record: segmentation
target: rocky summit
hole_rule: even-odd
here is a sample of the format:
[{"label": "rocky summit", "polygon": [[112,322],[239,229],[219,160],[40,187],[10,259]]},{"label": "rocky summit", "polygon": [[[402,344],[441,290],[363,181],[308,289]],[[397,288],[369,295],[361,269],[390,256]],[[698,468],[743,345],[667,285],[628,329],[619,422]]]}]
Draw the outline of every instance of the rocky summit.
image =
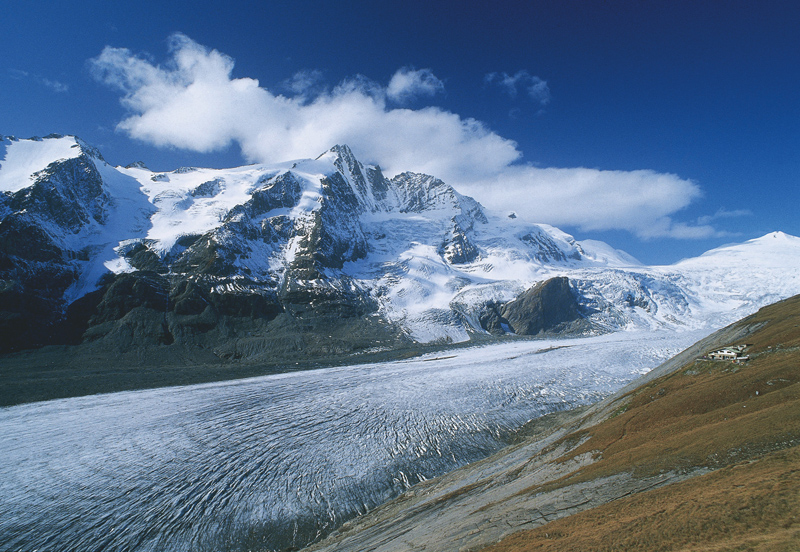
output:
[{"label": "rocky summit", "polygon": [[144,354],[177,362],[248,361],[345,358],[429,343],[440,344],[515,335],[588,334],[630,329],[716,327],[800,290],[800,239],[779,232],[666,267],[644,267],[629,255],[594,240],[579,241],[551,226],[527,223],[520,216],[491,212],[433,176],[406,172],[388,178],[378,166],[363,165],[346,145],[335,146],[317,158],[228,169],[181,168],[171,172],[152,172],[142,162],[116,168],[106,163],[99,151],[73,136],[53,136],[23,140],[5,136],[0,145],[0,352],[7,353],[49,345],[69,345],[65,351],[84,350]]}]

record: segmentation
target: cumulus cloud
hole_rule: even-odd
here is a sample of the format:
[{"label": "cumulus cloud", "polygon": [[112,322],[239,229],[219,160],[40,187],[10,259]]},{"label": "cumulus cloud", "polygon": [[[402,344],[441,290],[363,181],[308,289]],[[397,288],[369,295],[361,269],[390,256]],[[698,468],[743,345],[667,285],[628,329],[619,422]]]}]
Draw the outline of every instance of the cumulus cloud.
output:
[{"label": "cumulus cloud", "polygon": [[583,168],[541,168],[524,165],[512,165],[492,178],[462,186],[465,193],[480,197],[483,204],[496,210],[514,211],[516,215],[531,221],[543,221],[556,226],[571,226],[587,231],[599,231],[617,229],[627,230],[643,239],[670,237],[683,239],[711,237],[716,231],[709,225],[696,226],[675,222],[670,215],[686,207],[703,193],[695,183],[672,174],[657,173],[649,170],[618,171]]},{"label": "cumulus cloud", "polygon": [[[119,90],[128,115],[117,127],[134,138],[159,146],[173,146],[206,153],[237,143],[248,162],[275,162],[316,156],[336,144],[348,144],[363,162],[380,164],[387,176],[408,170],[433,174],[492,208],[515,212],[527,220],[590,230],[625,229],[642,238],[669,236],[680,238],[708,237],[715,231],[707,223],[694,226],[673,221],[672,215],[700,196],[698,185],[674,175],[643,171],[603,171],[592,169],[542,169],[520,163],[522,155],[515,142],[493,132],[480,122],[436,107],[392,108],[390,102],[402,102],[412,97],[431,96],[443,90],[443,83],[429,70],[400,69],[386,86],[358,75],[331,88],[321,85],[321,75],[314,72],[299,73],[285,88],[295,95],[286,96],[269,91],[252,78],[232,78],[233,60],[228,56],[200,45],[180,33],[170,38],[170,59],[161,66],[124,48],[107,47],[90,64],[97,79]],[[550,97],[545,82],[522,71],[508,81],[541,103]],[[508,75],[491,78],[504,83]]]},{"label": "cumulus cloud", "polygon": [[494,84],[500,86],[511,98],[516,98],[520,91],[533,101],[543,106],[547,105],[550,101],[551,95],[547,82],[543,80],[539,77],[531,74],[526,70],[521,70],[512,75],[504,72],[500,73],[493,72],[486,75],[484,79],[487,84]]},{"label": "cumulus cloud", "polygon": [[388,98],[398,103],[403,103],[415,97],[422,96],[434,96],[436,93],[444,91],[444,83],[432,73],[431,69],[414,70],[410,68],[402,68],[394,74],[389,83],[386,90],[386,94]]},{"label": "cumulus cloud", "polygon": [[[346,143],[366,161],[380,163],[387,171],[418,170],[438,175],[473,174],[491,175],[521,156],[514,143],[488,130],[482,123],[436,108],[392,109],[387,106],[387,88],[362,76],[356,76],[313,98],[275,94],[260,86],[257,80],[246,78],[230,78],[234,60],[223,54],[203,47],[182,35],[174,35],[170,42],[171,58],[165,65],[158,65],[123,48],[106,48],[90,64],[97,79],[123,92],[122,103],[130,114],[118,124],[118,129],[137,139],[160,146],[174,146],[202,152],[219,150],[236,141],[248,161],[271,162],[303,157],[312,157],[338,143]],[[401,80],[411,84],[396,86],[395,91],[435,87],[433,74],[400,69]]]}]

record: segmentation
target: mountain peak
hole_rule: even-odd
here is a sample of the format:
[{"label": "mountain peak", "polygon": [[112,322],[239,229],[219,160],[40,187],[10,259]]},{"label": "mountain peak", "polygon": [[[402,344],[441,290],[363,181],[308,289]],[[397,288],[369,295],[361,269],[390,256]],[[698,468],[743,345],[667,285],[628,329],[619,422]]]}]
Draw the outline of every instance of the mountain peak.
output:
[{"label": "mountain peak", "polygon": [[791,235],[780,231],[774,231],[752,241],[767,241],[771,239],[781,240],[786,241],[791,241],[800,240],[800,238]]},{"label": "mountain peak", "polygon": [[28,187],[33,184],[35,174],[45,169],[54,162],[78,157],[83,154],[85,149],[97,151],[82,142],[74,136],[51,135],[45,138],[34,137],[27,139],[19,139],[8,137],[0,143],[0,153],[3,157],[0,163],[0,190],[13,193]]},{"label": "mountain peak", "polygon": [[718,249],[739,248],[745,247],[756,248],[769,248],[791,246],[800,246],[800,238],[786,233],[782,231],[774,231],[757,238],[752,239],[740,244],[732,244],[724,246]]},{"label": "mountain peak", "polygon": [[346,144],[338,144],[331,147],[329,151],[337,154],[343,157],[355,157],[350,147]]},{"label": "mountain peak", "polygon": [[[697,327],[741,304],[739,312],[800,290],[800,239],[778,231],[747,243],[719,248],[697,259],[668,267],[647,267],[601,242],[579,241],[555,228],[486,213],[479,203],[434,176],[405,172],[387,179],[378,167],[361,164],[347,145],[339,143],[314,160],[223,169],[186,168],[157,174],[142,166],[110,167],[95,149],[74,136],[51,135],[44,138],[23,140],[4,138],[0,143],[0,281],[11,282],[9,295],[0,290],[0,308],[26,318],[31,329],[26,339],[38,343],[39,329],[67,322],[64,314],[73,302],[86,311],[83,327],[124,319],[132,308],[158,322],[145,326],[153,339],[174,340],[189,348],[204,341],[206,332],[216,332],[220,346],[233,355],[268,354],[267,345],[243,353],[223,335],[229,317],[258,334],[280,313],[287,313],[276,325],[327,316],[347,322],[352,333],[420,341],[464,341],[485,330],[480,322],[481,308],[507,303],[535,284],[556,276],[568,276],[571,292],[596,326],[609,330],[657,325]],[[19,305],[47,305],[32,313]],[[280,331],[265,341],[283,339]],[[365,347],[378,343],[365,336]]]},{"label": "mountain peak", "polygon": [[710,270],[740,266],[744,268],[751,266],[779,266],[800,255],[800,238],[782,232],[776,231],[754,239],[741,243],[728,244],[708,251],[698,257],[681,260],[673,266],[688,267],[701,267]]},{"label": "mountain peak", "polygon": [[350,147],[345,144],[337,144],[332,147],[315,158],[315,160],[323,160],[328,159],[334,162],[344,159],[353,162],[357,161]]}]

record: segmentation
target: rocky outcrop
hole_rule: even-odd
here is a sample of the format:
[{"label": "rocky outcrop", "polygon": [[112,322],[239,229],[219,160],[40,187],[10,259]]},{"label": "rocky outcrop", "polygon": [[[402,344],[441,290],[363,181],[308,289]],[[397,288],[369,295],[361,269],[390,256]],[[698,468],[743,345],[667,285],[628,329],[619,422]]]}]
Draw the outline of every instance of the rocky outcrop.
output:
[{"label": "rocky outcrop", "polygon": [[546,333],[579,333],[589,331],[592,326],[585,316],[584,311],[571,288],[568,277],[557,277],[536,284],[513,300],[504,304],[488,303],[479,316],[480,323],[485,330],[496,335],[507,333],[530,336]]},{"label": "rocky outcrop", "polygon": [[581,248],[576,243],[573,252],[567,253],[560,248],[555,246],[552,241],[547,235],[540,231],[535,232],[529,232],[523,235],[520,239],[531,246],[535,257],[542,262],[563,262],[569,259],[576,260],[581,260]]}]

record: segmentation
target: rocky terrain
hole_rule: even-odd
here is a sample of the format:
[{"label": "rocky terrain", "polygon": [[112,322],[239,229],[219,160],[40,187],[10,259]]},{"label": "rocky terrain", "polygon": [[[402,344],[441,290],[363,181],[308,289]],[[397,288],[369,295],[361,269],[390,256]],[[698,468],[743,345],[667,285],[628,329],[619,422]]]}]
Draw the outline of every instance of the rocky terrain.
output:
[{"label": "rocky terrain", "polygon": [[[437,479],[420,483],[401,497],[344,525],[337,533],[308,550],[342,551],[483,550],[502,552],[529,550],[795,550],[800,542],[800,477],[796,468],[800,452],[800,295],[770,306],[706,338],[618,392],[590,408],[549,415],[531,422],[522,432],[519,443],[487,459]],[[711,361],[702,357],[713,349],[746,343],[749,361]]]}]

